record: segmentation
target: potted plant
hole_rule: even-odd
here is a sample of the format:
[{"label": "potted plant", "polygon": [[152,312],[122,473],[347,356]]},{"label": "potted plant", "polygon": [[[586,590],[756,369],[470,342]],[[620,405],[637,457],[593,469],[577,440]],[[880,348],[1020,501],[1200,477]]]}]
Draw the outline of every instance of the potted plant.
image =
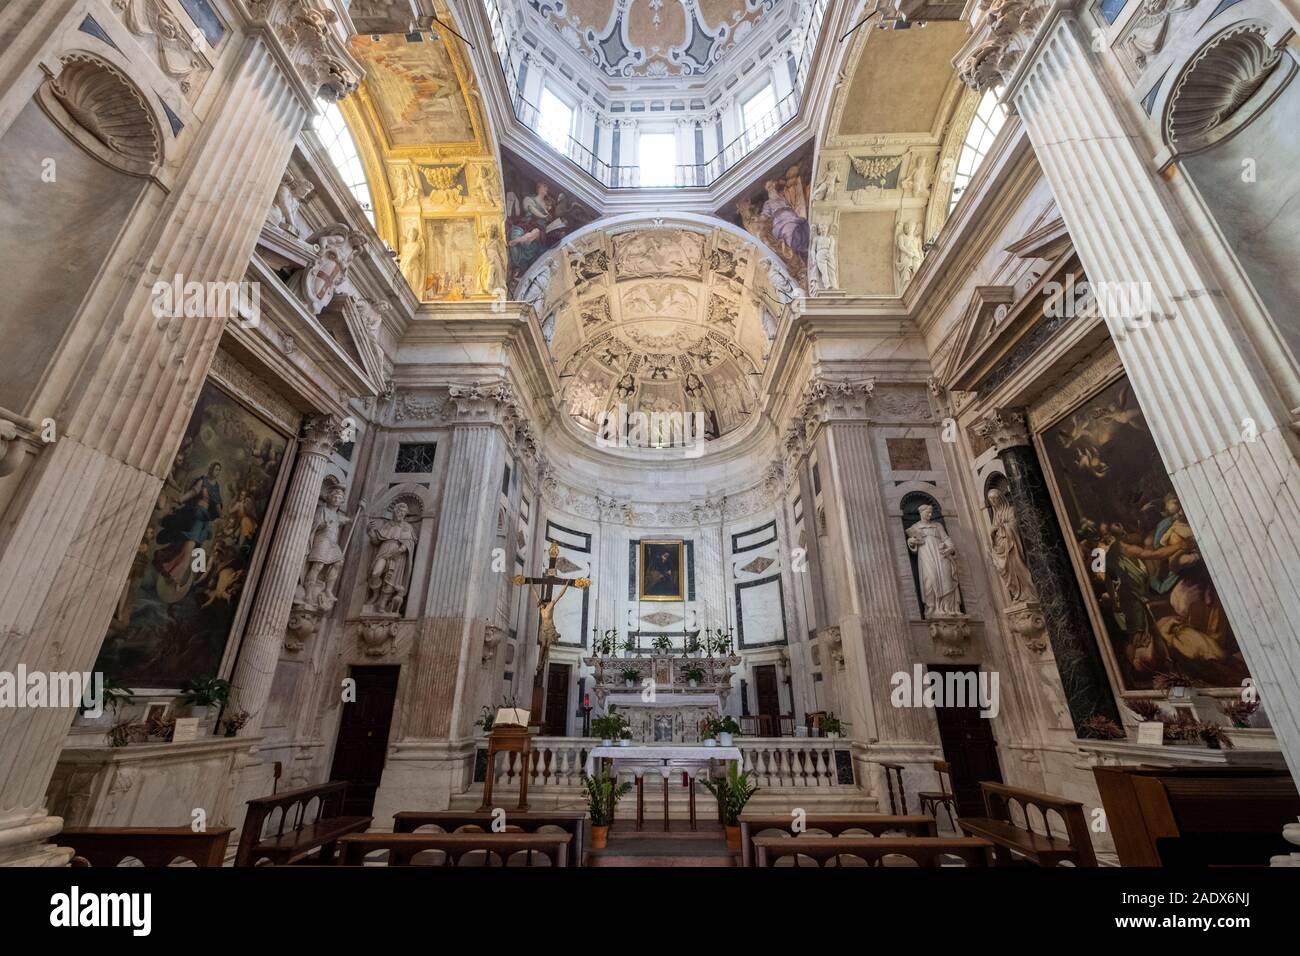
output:
[{"label": "potted plant", "polygon": [[1117,740],[1126,738],[1126,732],[1111,719],[1101,714],[1094,714],[1082,723],[1079,728],[1078,737],[1084,739]]},{"label": "potted plant", "polygon": [[841,722],[832,712],[825,717],[820,724],[823,732],[828,738],[835,739],[839,738],[842,732],[842,726]]},{"label": "potted plant", "polygon": [[124,720],[117,723],[107,731],[106,736],[108,740],[110,747],[115,748],[126,747],[130,742],[133,725],[132,721],[128,720]]},{"label": "potted plant", "polygon": [[722,746],[729,747],[733,745],[735,735],[739,735],[741,729],[733,716],[717,714],[707,718],[707,732],[710,737],[716,737]]},{"label": "potted plant", "polygon": [[740,816],[746,804],[758,789],[751,779],[751,771],[738,773],[738,761],[729,761],[727,775],[717,780],[704,779],[705,786],[718,802],[719,812],[726,834],[726,842],[729,849],[736,850],[740,848]]},{"label": "potted plant", "polygon": [[688,633],[684,643],[684,656],[699,656],[703,647],[699,638],[699,631]]},{"label": "potted plant", "polygon": [[[134,694],[133,690],[122,685],[112,676],[104,675],[101,687],[101,703],[104,714],[110,711],[115,714],[122,703],[129,700]],[[90,707],[84,702],[77,708],[83,718]]]},{"label": "potted plant", "polygon": [[593,735],[602,739],[602,746],[612,746],[614,740],[622,738],[627,721],[623,715],[617,713],[615,705],[611,705],[607,714],[592,718],[591,727]]},{"label": "potted plant", "polygon": [[1140,721],[1146,723],[1163,721],[1164,717],[1163,710],[1157,702],[1149,698],[1136,698],[1125,701],[1126,706]]},{"label": "potted plant", "polygon": [[627,687],[634,687],[641,679],[641,671],[637,668],[626,668],[620,673]]},{"label": "potted plant", "polygon": [[609,828],[613,821],[618,803],[632,788],[630,780],[619,783],[609,775],[608,771],[602,768],[597,776],[593,776],[583,773],[582,778],[588,801],[588,807],[592,828],[592,848],[601,849],[606,847]]},{"label": "potted plant", "polygon": [[190,705],[190,716],[202,718],[206,717],[210,708],[221,705],[230,697],[231,685],[229,681],[212,677],[201,677],[186,683],[183,689],[182,701]]},{"label": "potted plant", "polygon": [[683,675],[691,688],[697,688],[700,682],[706,679],[705,671],[697,665],[693,665],[683,670]]},{"label": "potted plant", "polygon": [[1234,699],[1221,702],[1220,708],[1224,716],[1228,718],[1233,728],[1240,729],[1247,729],[1251,727],[1251,719],[1259,707],[1259,702],[1255,700]]},{"label": "potted plant", "polygon": [[483,705],[481,709],[481,715],[479,719],[475,721],[474,726],[481,727],[485,734],[490,734],[494,723],[496,711],[487,705]]},{"label": "potted plant", "polygon": [[1198,722],[1199,735],[1209,749],[1232,749],[1234,744],[1221,725],[1213,723]]},{"label": "potted plant", "polygon": [[664,654],[672,652],[672,643],[671,638],[666,635],[658,635],[651,644],[654,650]]}]

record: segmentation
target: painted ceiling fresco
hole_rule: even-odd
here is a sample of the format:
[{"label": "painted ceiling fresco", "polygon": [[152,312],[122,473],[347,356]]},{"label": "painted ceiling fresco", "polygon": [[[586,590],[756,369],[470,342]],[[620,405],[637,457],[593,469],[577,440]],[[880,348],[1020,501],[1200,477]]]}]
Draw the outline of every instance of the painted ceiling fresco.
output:
[{"label": "painted ceiling fresco", "polygon": [[764,16],[790,2],[786,0],[523,0],[570,46],[578,50],[609,77],[701,76],[722,60],[756,28]]}]

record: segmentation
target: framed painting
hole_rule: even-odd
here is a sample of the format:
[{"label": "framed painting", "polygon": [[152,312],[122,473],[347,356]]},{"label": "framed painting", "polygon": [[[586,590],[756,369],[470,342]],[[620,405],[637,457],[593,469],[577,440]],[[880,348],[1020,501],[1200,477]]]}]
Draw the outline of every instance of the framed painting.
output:
[{"label": "framed painting", "polygon": [[1056,504],[1090,612],[1102,635],[1102,650],[1122,692],[1152,691],[1172,678],[1207,687],[1238,688],[1249,673],[1214,582],[1198,548],[1196,535],[1183,510],[1126,377],[1120,377],[1041,432],[1038,439]]},{"label": "framed painting", "polygon": [[680,540],[641,540],[639,554],[639,599],[643,601],[673,601],[680,602],[685,600],[684,542]]},{"label": "framed painting", "polygon": [[210,378],[203,389],[138,551],[94,668],[132,688],[177,689],[193,678],[217,675],[260,555],[266,514],[278,490],[290,437],[252,412]]}]

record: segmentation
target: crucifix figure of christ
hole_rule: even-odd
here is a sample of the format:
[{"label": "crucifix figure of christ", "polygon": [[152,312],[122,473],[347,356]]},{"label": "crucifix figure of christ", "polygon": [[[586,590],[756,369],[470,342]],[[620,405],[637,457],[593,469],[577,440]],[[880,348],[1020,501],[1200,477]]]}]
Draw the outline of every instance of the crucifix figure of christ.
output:
[{"label": "crucifix figure of christ", "polygon": [[[555,606],[571,586],[584,590],[591,586],[591,578],[564,578],[559,576],[557,564],[559,556],[559,545],[552,542],[548,551],[549,563],[541,577],[514,576],[513,583],[517,586],[527,585],[536,597],[541,622],[538,636],[539,652],[533,687],[532,711],[533,719],[540,723],[543,707],[543,691],[546,667],[550,650],[561,638],[553,620]],[[559,593],[555,594],[556,587],[562,587]]]}]

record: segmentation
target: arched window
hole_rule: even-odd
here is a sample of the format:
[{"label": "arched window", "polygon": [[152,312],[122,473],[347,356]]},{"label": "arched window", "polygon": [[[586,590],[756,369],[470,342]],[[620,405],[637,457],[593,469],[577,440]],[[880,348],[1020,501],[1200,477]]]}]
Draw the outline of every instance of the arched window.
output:
[{"label": "arched window", "polygon": [[371,224],[375,224],[374,208],[370,191],[354,139],[337,104],[329,103],[324,105],[324,111],[317,121],[316,132],[345,185],[357,200]]},{"label": "arched window", "polygon": [[1007,117],[1007,109],[999,103],[1001,89],[991,89],[985,92],[980,102],[958,159],[949,206],[949,213],[966,189],[985,157]]}]

